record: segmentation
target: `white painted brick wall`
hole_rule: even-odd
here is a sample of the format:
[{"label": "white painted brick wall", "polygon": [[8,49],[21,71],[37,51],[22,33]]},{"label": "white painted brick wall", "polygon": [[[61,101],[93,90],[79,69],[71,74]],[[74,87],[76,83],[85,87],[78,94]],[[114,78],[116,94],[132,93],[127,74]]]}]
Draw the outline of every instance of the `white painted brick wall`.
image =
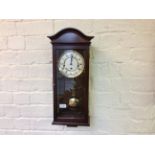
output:
[{"label": "white painted brick wall", "polygon": [[[155,33],[154,35],[155,20],[0,20],[0,134],[150,134],[155,133],[155,58]],[[89,99],[90,119],[90,127],[80,127],[74,128],[63,126],[51,125],[53,114],[52,64],[52,47],[47,36],[55,33],[60,29],[66,27],[74,27],[79,29],[88,35],[94,35],[95,37],[92,42],[90,57],[90,95]]]},{"label": "white painted brick wall", "polygon": [[25,47],[25,40],[23,39],[26,39],[22,36],[11,36],[13,37],[8,37],[8,49],[12,49],[19,50],[21,49],[22,51]]},{"label": "white painted brick wall", "polygon": [[51,49],[51,47],[49,43],[50,42],[48,38],[44,36],[47,36],[45,35],[41,36],[26,36],[25,39],[26,46],[26,50],[42,50]]},{"label": "white painted brick wall", "polygon": [[26,20],[22,22],[17,22],[16,24],[17,30],[17,34],[20,35],[42,35],[46,34],[45,35],[53,33],[53,21],[47,20],[37,21],[37,19],[34,23],[32,20]]},{"label": "white painted brick wall", "polygon": [[0,37],[0,50],[7,49],[7,37]]}]

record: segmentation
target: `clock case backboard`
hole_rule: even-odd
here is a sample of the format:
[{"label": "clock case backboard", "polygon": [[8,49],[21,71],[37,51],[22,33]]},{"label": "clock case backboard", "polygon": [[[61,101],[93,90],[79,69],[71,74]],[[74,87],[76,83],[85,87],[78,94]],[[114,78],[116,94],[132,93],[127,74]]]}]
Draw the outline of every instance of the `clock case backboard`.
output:
[{"label": "clock case backboard", "polygon": [[[90,40],[94,37],[92,36],[88,36],[84,34],[80,31],[74,28],[65,28],[54,35],[52,36],[48,36],[49,40],[50,39],[53,46],[53,81],[54,101],[54,117],[53,124],[63,125],[72,126],[77,126],[81,125],[85,126],[89,126],[89,118],[88,103],[89,83],[89,54]],[[75,50],[79,52],[83,57],[85,62],[85,67],[84,71],[80,76],[73,79],[62,77],[63,76],[59,73],[57,65],[58,65],[58,61],[63,52],[67,50]],[[64,84],[63,80],[65,81],[65,80],[69,83],[70,83],[74,80],[79,82],[76,83],[77,86],[81,87],[81,91],[80,89],[78,90],[77,88],[77,94],[82,94],[78,96],[81,97],[81,106],[79,112],[75,110],[60,109],[59,104],[60,104],[59,97],[60,89],[64,88]],[[64,79],[60,81],[59,78]]]}]

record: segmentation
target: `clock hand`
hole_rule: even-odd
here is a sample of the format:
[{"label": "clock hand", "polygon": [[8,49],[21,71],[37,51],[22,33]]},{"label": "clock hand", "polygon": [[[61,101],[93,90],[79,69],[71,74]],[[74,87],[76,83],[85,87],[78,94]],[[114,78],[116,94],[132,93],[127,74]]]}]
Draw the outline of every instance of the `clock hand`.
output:
[{"label": "clock hand", "polygon": [[71,60],[70,65],[72,65],[73,59],[73,55],[71,55]]}]

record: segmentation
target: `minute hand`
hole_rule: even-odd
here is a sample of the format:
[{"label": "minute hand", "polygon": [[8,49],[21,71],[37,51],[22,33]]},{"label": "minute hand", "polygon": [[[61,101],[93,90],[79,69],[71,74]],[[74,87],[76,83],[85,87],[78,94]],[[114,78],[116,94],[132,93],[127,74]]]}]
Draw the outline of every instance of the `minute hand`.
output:
[{"label": "minute hand", "polygon": [[72,54],[71,59],[70,65],[72,65],[73,60],[73,56]]}]

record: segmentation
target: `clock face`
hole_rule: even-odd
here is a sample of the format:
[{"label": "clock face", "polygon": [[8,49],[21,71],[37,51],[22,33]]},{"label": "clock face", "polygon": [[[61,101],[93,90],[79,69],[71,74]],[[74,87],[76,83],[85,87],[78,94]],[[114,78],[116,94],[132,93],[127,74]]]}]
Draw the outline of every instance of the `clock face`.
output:
[{"label": "clock face", "polygon": [[60,57],[60,58],[58,62],[58,69],[61,73],[62,74],[66,77],[69,78],[74,78],[80,75],[81,75],[81,74],[84,70],[84,66],[85,66],[84,62],[84,58],[83,57],[80,53],[75,50],[66,50]]}]

